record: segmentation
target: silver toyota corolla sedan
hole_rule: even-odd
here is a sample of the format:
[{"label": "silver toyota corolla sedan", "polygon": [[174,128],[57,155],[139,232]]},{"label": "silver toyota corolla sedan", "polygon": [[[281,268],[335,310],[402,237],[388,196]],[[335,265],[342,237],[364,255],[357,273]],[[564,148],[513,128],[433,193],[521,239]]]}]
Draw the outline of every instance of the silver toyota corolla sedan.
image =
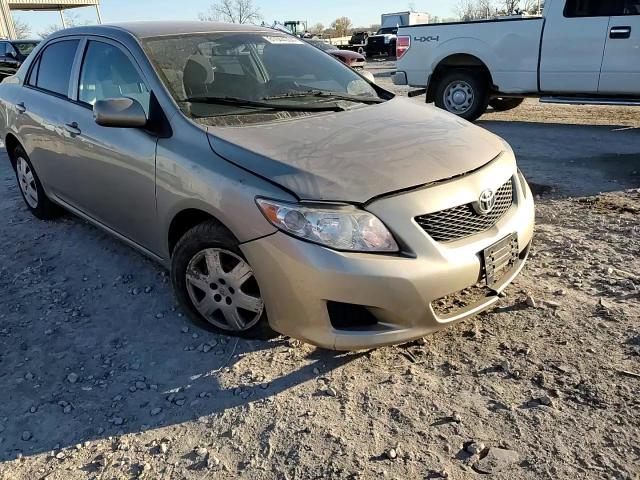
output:
[{"label": "silver toyota corolla sedan", "polygon": [[168,267],[179,303],[195,317],[230,335],[254,335],[264,326],[323,347],[341,350],[367,348],[412,340],[489,308],[524,266],[533,236],[534,206],[531,191],[517,167],[512,149],[497,136],[434,107],[397,97],[325,53],[289,35],[268,28],[196,22],[148,22],[67,29],[44,40],[15,75],[0,84],[0,128],[27,207],[37,218],[52,219],[64,209],[83,217]]}]

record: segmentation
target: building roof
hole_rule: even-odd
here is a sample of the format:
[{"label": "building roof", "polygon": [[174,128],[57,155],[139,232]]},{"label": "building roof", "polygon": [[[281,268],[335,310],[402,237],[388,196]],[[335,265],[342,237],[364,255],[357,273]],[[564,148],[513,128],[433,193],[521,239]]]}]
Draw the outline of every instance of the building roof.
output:
[{"label": "building roof", "polygon": [[69,8],[73,8],[89,6],[96,6],[100,4],[100,0],[7,0],[10,10],[54,10],[56,11]]}]

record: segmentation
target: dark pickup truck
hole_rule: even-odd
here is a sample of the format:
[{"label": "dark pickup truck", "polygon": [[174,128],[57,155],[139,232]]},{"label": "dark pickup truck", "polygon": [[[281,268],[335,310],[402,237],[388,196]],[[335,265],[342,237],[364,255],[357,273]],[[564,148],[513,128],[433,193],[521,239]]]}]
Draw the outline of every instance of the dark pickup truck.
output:
[{"label": "dark pickup truck", "polygon": [[10,76],[15,74],[24,61],[40,42],[39,40],[0,40],[0,79]]}]

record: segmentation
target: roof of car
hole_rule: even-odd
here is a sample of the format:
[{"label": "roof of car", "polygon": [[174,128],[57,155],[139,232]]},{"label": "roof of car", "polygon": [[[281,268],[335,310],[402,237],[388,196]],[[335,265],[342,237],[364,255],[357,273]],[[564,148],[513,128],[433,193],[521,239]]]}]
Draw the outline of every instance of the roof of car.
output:
[{"label": "roof of car", "polygon": [[269,28],[243,24],[233,24],[217,22],[193,21],[141,21],[139,22],[128,22],[98,25],[77,27],[60,31],[59,33],[68,35],[73,34],[83,35],[100,34],[110,30],[125,31],[139,38],[144,38],[184,34],[212,32],[255,31],[269,32],[274,31]]}]

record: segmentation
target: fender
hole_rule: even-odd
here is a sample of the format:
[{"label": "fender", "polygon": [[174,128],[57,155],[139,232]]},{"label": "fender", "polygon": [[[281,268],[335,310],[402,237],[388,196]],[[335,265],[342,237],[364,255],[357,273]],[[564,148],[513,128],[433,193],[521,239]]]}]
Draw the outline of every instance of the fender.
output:
[{"label": "fender", "polygon": [[497,56],[493,52],[489,44],[479,39],[471,37],[458,37],[453,39],[447,40],[442,43],[438,43],[434,50],[434,59],[428,69],[428,87],[431,80],[432,75],[440,63],[447,58],[454,55],[470,55],[476,57],[488,68],[491,73],[495,83],[499,83],[495,76],[495,66],[499,64]]}]

